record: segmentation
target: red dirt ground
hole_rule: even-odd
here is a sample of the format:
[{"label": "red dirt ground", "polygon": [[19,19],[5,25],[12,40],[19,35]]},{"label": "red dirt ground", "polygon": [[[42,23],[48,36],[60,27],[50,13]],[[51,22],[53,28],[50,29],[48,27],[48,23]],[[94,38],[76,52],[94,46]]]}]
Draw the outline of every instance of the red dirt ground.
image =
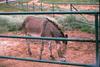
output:
[{"label": "red dirt ground", "polygon": [[[83,63],[90,64],[95,63],[95,45],[94,43],[90,43],[74,42],[68,42],[68,44],[66,52],[66,58],[68,62],[72,62]],[[7,56],[23,57],[25,58],[26,57],[31,57],[28,54],[27,50],[27,46],[25,40],[23,39],[14,39],[0,38],[0,55]],[[74,67],[72,66],[59,65],[55,64],[43,63],[23,61],[9,60],[0,59],[0,67]],[[66,31],[68,32],[64,32],[66,33],[70,36],[68,37],[84,38],[94,38],[94,35],[92,34],[87,33],[78,31]],[[42,44],[37,43],[33,44],[32,42],[31,44],[31,48],[33,56],[30,58],[37,59],[38,59],[39,55],[40,45]],[[49,55],[50,54],[48,48],[47,49],[48,45],[45,45],[45,49],[43,53],[43,59],[45,59],[50,60]],[[57,55],[57,53],[55,47],[52,48],[54,48],[53,50],[53,54],[54,54],[56,58],[58,58]],[[8,33],[5,35],[14,35],[14,33]],[[56,45],[54,42],[53,45]],[[24,34],[19,34],[22,35]]]},{"label": "red dirt ground", "polygon": [[[90,64],[95,63],[95,45],[94,43],[90,43],[74,42],[68,42],[66,53],[66,58],[68,62],[72,62],[83,63]],[[28,54],[27,50],[27,46],[25,40],[23,39],[14,39],[0,38],[0,55],[7,56],[23,57],[25,58],[26,57],[31,57]],[[0,59],[0,67],[79,67],[77,66],[59,65],[55,64],[43,63],[34,62],[22,61],[12,60],[4,59]],[[69,37],[84,38],[96,38],[94,37],[95,35],[83,32],[77,31],[68,31],[64,33],[67,33]],[[37,59],[38,59],[40,47],[42,45],[38,43],[39,44],[35,44],[31,43],[31,48],[33,56],[30,58]],[[49,46],[45,45],[45,51],[43,53],[43,59],[48,59],[49,61],[50,57],[49,59],[49,54],[50,54],[48,49],[46,48]],[[77,6],[78,8],[83,9],[89,10],[94,9],[95,9],[96,6],[91,7],[89,6],[87,7],[82,5],[82,7]],[[57,55],[55,54],[57,54],[55,49],[53,49],[53,53],[57,59]],[[4,34],[7,35],[16,35],[13,33],[6,33],[8,34]],[[57,44],[53,43],[54,46]],[[18,35],[22,35],[24,34],[20,34]],[[94,18],[92,17],[91,17],[92,19]],[[37,0],[36,1],[37,3]],[[90,16],[89,17],[90,19]]]}]

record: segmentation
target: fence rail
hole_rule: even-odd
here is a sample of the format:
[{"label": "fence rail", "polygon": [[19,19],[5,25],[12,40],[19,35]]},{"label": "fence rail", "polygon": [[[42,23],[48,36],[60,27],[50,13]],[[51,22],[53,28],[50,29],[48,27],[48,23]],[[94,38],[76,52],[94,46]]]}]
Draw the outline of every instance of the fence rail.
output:
[{"label": "fence rail", "polygon": [[[12,36],[0,35],[1,38],[14,38],[27,39],[33,39],[46,40],[51,40],[64,41],[72,41],[85,42],[96,42],[96,40],[92,39],[87,39],[75,38],[65,38],[57,37],[59,38],[53,37],[38,37],[26,36]],[[99,40],[99,42],[100,42],[100,41]]]},{"label": "fence rail", "polygon": [[96,3],[91,2],[93,3],[87,2],[42,2],[42,3],[55,4],[67,4],[80,5],[99,5],[99,3],[94,2]]},{"label": "fence rail", "polygon": [[35,15],[42,14],[91,14],[95,16],[95,40],[91,40],[77,39],[63,38],[54,38],[40,37],[36,37],[22,36],[12,36],[0,35],[1,38],[23,38],[27,39],[25,38],[30,39],[36,39],[51,40],[62,40],[71,41],[75,41],[90,42],[95,42],[96,44],[96,64],[82,64],[76,63],[62,62],[54,61],[40,60],[35,60],[31,58],[21,58],[9,56],[0,56],[0,58],[7,59],[13,59],[18,60],[29,61],[36,62],[51,63],[56,64],[71,65],[78,66],[93,67],[99,67],[99,41],[100,43],[99,39],[98,35],[99,36],[98,32],[99,28],[98,30],[99,26],[98,23],[99,25],[99,21],[98,17],[100,13],[100,12],[92,12],[86,11],[88,12],[85,11],[83,12],[12,12],[14,13],[10,12],[6,12],[8,13],[2,12],[1,11],[0,15],[25,15],[30,14],[28,15],[33,14],[37,14]]},{"label": "fence rail", "polygon": [[0,58],[7,59],[19,60],[24,61],[28,61],[35,62],[48,63],[57,64],[66,65],[79,66],[94,67],[95,67],[95,64],[82,64],[76,63],[64,62],[54,61],[42,60],[37,60],[30,58],[21,58],[10,56],[0,56]]},{"label": "fence rail", "polygon": [[96,11],[98,12],[90,11],[80,11],[82,12],[78,11],[71,11],[73,12],[67,11],[68,12],[62,11],[63,12],[57,11],[54,12],[50,11],[46,12],[48,11],[44,12],[0,12],[0,15],[23,15],[34,14],[38,15],[39,14],[93,14],[91,15],[95,14],[94,15],[96,14],[100,14],[100,12]]}]

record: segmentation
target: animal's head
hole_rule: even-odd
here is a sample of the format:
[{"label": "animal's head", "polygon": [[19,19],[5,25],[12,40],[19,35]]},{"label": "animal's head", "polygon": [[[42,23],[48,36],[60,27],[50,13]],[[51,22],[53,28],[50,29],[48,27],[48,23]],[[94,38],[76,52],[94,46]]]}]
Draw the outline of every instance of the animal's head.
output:
[{"label": "animal's head", "polygon": [[[68,34],[64,34],[64,38],[68,38]],[[69,42],[67,41],[63,41],[64,44],[67,44]]]}]

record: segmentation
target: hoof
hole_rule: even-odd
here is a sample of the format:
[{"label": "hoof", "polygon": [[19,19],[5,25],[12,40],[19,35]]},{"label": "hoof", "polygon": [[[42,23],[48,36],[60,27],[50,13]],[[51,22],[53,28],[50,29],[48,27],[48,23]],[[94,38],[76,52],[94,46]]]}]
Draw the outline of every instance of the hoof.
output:
[{"label": "hoof", "polygon": [[50,56],[51,61],[52,60],[55,60],[55,57],[54,56]]},{"label": "hoof", "polygon": [[65,58],[61,58],[57,61],[66,62],[66,59]]},{"label": "hoof", "polygon": [[33,54],[30,52],[29,52],[26,54],[30,57],[32,57]]},{"label": "hoof", "polygon": [[32,54],[33,53],[29,52],[29,56],[32,56]]}]

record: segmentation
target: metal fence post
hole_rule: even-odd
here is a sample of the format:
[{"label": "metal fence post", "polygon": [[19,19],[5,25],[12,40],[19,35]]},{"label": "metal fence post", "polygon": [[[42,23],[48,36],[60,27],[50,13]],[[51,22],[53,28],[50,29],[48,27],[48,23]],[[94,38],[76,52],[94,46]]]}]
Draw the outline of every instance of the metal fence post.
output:
[{"label": "metal fence post", "polygon": [[41,11],[43,11],[42,6],[43,8],[43,4],[41,0]]},{"label": "metal fence post", "polygon": [[32,9],[33,7],[33,11],[35,11],[35,5],[33,1]]},{"label": "metal fence post", "polygon": [[95,33],[96,45],[96,67],[99,67],[99,39],[98,35],[99,31],[98,33],[99,28],[98,30],[99,26],[98,19],[98,14],[95,14]]},{"label": "metal fence post", "polygon": [[[100,13],[98,16],[98,25],[99,25],[98,29],[98,33],[99,41],[100,41]],[[99,43],[99,67],[100,65],[100,42]]]},{"label": "metal fence post", "polygon": [[70,11],[72,11],[72,4],[70,4]]},{"label": "metal fence post", "polygon": [[27,11],[29,11],[29,6],[27,1],[26,5],[27,7]]},{"label": "metal fence post", "polygon": [[[55,5],[56,4],[52,3],[52,9],[53,13],[55,10]],[[54,18],[54,13],[53,15]]]},{"label": "metal fence post", "polygon": [[7,1],[9,0],[6,0],[6,2],[7,6],[9,2]]}]

